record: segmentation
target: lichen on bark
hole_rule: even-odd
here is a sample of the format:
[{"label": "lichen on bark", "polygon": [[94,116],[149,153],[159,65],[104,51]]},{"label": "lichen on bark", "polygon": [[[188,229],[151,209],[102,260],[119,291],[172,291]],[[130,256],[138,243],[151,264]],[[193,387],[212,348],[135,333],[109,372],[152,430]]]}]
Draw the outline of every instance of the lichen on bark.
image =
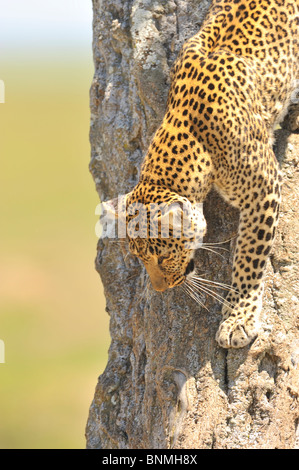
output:
[{"label": "lichen on bark", "polygon": [[[275,244],[267,268],[261,334],[253,344],[240,350],[223,350],[214,339],[220,320],[220,305],[212,297],[202,297],[207,309],[203,309],[178,288],[162,294],[153,291],[142,265],[132,256],[124,258],[120,244],[99,240],[95,265],[103,282],[110,323],[111,343],[107,365],[97,384],[86,428],[87,448],[118,448],[293,448],[299,445],[298,426],[299,414],[298,397],[299,393],[298,274],[299,259],[297,249],[299,185],[298,165],[299,137],[282,129],[277,135],[276,152],[284,177],[281,213]],[[183,42],[198,30],[209,5],[209,0],[166,0],[160,3],[149,0],[94,0],[93,47],[95,73],[91,88],[91,170],[100,199],[106,200],[128,192],[138,181],[140,166],[148,145],[163,116],[169,86],[170,68]],[[220,256],[199,250],[196,257],[197,265],[207,278],[230,283],[233,246],[238,224],[238,212],[226,204],[213,190],[203,206],[208,227],[207,239],[212,242],[225,242]]]}]

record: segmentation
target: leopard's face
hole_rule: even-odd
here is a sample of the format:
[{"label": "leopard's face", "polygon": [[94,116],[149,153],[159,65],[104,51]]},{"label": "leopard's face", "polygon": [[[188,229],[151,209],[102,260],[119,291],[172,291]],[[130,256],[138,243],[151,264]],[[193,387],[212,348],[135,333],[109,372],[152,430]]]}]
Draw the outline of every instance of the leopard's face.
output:
[{"label": "leopard's face", "polygon": [[181,284],[185,281],[187,275],[194,271],[194,254],[195,250],[186,247],[187,240],[180,240],[172,238],[165,240],[151,238],[147,239],[135,238],[129,238],[129,246],[131,253],[139,258],[143,263],[149,276],[154,290],[162,292],[169,288],[172,288]]},{"label": "leopard's face", "polygon": [[[203,214],[201,204],[193,204],[188,200],[168,190],[154,191],[141,196],[137,189],[128,195],[126,203],[127,207],[126,225],[127,229],[127,236],[131,253],[139,258],[143,263],[149,275],[153,288],[159,292],[182,284],[186,278],[194,269],[194,258],[195,248],[199,247],[201,243],[206,230],[206,224]],[[130,213],[130,207],[135,207]]]}]

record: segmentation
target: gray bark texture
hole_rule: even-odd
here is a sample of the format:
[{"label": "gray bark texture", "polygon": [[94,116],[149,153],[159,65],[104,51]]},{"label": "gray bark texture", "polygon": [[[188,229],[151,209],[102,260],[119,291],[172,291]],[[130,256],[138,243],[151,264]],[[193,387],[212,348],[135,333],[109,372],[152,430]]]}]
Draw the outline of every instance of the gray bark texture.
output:
[{"label": "gray bark texture", "polygon": [[[283,195],[280,219],[275,245],[267,267],[261,333],[252,345],[238,350],[224,350],[216,343],[215,336],[221,317],[221,305],[211,297],[202,297],[208,310],[201,308],[178,287],[162,294],[153,290],[143,267],[135,257],[124,257],[119,242],[99,240],[96,261],[96,268],[103,282],[106,299],[106,309],[110,317],[111,346],[107,365],[97,384],[86,428],[87,448],[119,449],[294,448],[299,446],[298,366],[299,362],[298,309],[299,305],[298,241],[299,227],[299,179],[298,170],[299,136],[282,129],[277,135],[276,154],[284,174]],[[170,80],[170,69],[183,42],[198,31],[209,6],[210,0],[93,0],[94,16],[93,28],[95,73],[91,89],[91,170],[99,196],[102,201],[127,193],[137,184],[141,163],[151,139],[163,117]],[[210,242],[229,241],[223,245],[229,251],[219,250],[221,256],[199,249],[197,255],[197,267],[209,279],[230,283],[233,247],[238,225],[238,212],[226,204],[213,190],[203,205],[208,228],[206,239]]]}]

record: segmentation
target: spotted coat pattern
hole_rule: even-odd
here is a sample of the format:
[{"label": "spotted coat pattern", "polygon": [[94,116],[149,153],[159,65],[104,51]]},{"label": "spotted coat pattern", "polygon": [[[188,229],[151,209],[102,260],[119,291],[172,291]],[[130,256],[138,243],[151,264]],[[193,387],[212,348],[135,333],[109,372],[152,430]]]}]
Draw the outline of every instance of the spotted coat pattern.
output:
[{"label": "spotted coat pattern", "polygon": [[[227,304],[222,308],[223,318],[216,337],[222,347],[242,347],[257,336],[263,289],[263,272],[271,247],[278,219],[281,179],[279,167],[272,149],[273,131],[286,115],[295,88],[299,83],[298,49],[299,29],[299,0],[214,0],[201,30],[185,43],[172,70],[171,83],[165,116],[150,145],[142,167],[139,183],[127,197],[127,205],[137,201],[146,204],[157,202],[166,203],[188,201],[191,205],[204,200],[213,185],[227,201],[240,210],[240,223],[233,264],[232,288],[227,297]],[[162,291],[184,282],[193,262],[194,250],[187,249],[182,240],[129,238],[130,250],[144,262],[155,288]],[[295,109],[291,121],[294,130],[298,125],[298,110]]]}]

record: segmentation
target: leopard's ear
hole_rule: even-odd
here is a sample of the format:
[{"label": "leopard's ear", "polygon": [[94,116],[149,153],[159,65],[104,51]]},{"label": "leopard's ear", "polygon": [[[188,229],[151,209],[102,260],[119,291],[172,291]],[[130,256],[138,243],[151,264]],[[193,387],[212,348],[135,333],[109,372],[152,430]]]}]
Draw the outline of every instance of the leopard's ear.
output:
[{"label": "leopard's ear", "polygon": [[129,194],[125,194],[117,197],[108,201],[103,202],[97,205],[96,209],[95,214],[100,216],[100,218],[96,225],[96,233],[99,238],[126,238],[126,199]]},{"label": "leopard's ear", "polygon": [[187,198],[182,198],[174,201],[167,205],[162,212],[162,214],[159,218],[161,222],[161,234],[167,237],[168,227],[173,228],[173,237],[178,238],[183,237],[190,240],[190,246],[193,248],[198,248],[201,244],[206,231],[206,222],[203,213],[203,207],[202,203],[191,203]]},{"label": "leopard's ear", "polygon": [[179,237],[181,233],[181,228],[183,227],[184,209],[183,203],[180,201],[175,201],[171,203],[164,206],[161,211],[161,215],[158,218],[161,224],[161,229],[162,237],[166,235],[168,228],[172,228],[175,237]]},{"label": "leopard's ear", "polygon": [[190,201],[177,195],[171,200],[166,203],[161,204],[159,209],[161,213],[158,216],[158,220],[161,225],[161,232],[162,238],[169,238],[169,229],[173,230],[172,231],[172,236],[175,238],[181,238],[184,234],[184,229],[187,225],[191,223],[192,214],[191,205]]}]

